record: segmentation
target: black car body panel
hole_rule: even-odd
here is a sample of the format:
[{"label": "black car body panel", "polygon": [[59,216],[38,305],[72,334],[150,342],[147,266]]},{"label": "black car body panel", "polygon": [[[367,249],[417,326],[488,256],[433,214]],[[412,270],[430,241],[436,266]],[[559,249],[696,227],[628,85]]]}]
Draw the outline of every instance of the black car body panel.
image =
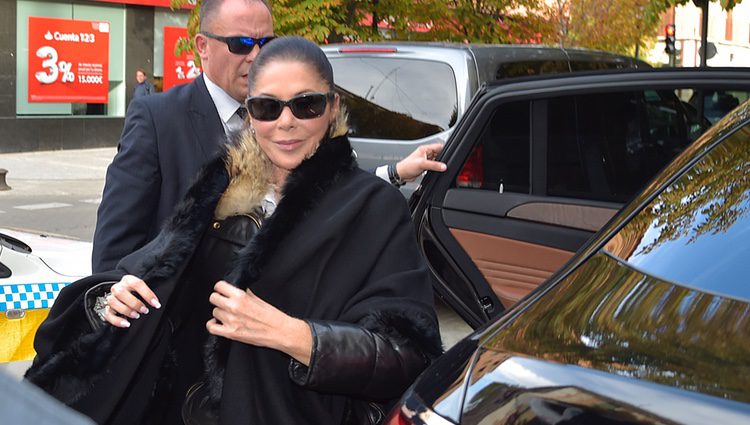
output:
[{"label": "black car body panel", "polygon": [[746,285],[750,269],[750,243],[746,240],[750,230],[750,102],[745,103],[686,149],[550,279],[492,323],[457,344],[421,375],[393,413],[403,423],[448,424],[535,424],[539,423],[608,424],[750,424],[750,286]]},{"label": "black car body panel", "polygon": [[[742,90],[750,94],[750,70],[627,70],[589,74],[566,75],[492,83],[481,89],[449,139],[441,158],[448,166],[447,173],[428,173],[410,202],[422,249],[436,279],[435,290],[474,328],[498,316],[558,270],[628,201],[680,151],[711,125],[691,104],[677,97],[676,90],[690,90],[694,95],[722,90]],[[479,160],[482,180],[467,183],[464,177],[480,147],[484,147]],[[486,147],[503,138],[503,149]],[[576,122],[577,128],[571,129],[568,121]]]},{"label": "black car body panel", "polygon": [[491,372],[481,376],[468,387],[460,424],[466,425],[483,423],[490,418],[496,424],[522,423],[617,424],[705,424],[709,423],[734,424],[746,423],[750,416],[750,410],[747,404],[706,396],[688,391],[600,372],[574,365],[562,365],[557,363],[520,356],[505,356],[494,351],[483,351],[477,358],[475,366],[491,368]]}]

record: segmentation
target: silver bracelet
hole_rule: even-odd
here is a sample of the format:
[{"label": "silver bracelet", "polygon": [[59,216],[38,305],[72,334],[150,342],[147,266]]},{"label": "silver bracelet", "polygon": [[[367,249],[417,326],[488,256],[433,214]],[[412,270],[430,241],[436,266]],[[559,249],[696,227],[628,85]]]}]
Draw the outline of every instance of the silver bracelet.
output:
[{"label": "silver bracelet", "polygon": [[93,310],[102,321],[106,322],[105,315],[105,311],[108,304],[107,302],[107,298],[110,294],[110,292],[106,292],[103,296],[98,296],[93,307]]}]

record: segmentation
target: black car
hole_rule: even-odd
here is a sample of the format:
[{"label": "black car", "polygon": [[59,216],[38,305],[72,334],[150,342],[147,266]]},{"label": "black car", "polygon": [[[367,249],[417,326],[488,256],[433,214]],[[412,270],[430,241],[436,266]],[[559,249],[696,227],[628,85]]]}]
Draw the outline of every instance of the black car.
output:
[{"label": "black car", "polygon": [[[595,74],[570,74],[495,82],[480,89],[446,143],[442,158],[449,170],[442,174],[428,173],[410,201],[421,249],[434,275],[436,292],[474,329],[499,316],[562,267],[601,228],[669,162],[712,125],[706,115],[719,111],[716,99],[746,100],[750,91],[750,69],[653,69],[641,70],[600,71]],[[724,107],[734,102],[723,101]]]},{"label": "black car", "polygon": [[391,413],[387,424],[750,424],[750,255],[750,102],[745,102],[681,153],[561,269],[546,282],[490,324],[458,343],[422,374]]},{"label": "black car", "polygon": [[[441,43],[431,42],[372,42],[368,43],[329,44],[322,47],[332,64],[339,93],[349,112],[350,140],[357,153],[359,165],[366,169],[372,169],[385,163],[402,159],[420,145],[445,141],[481,85],[485,82],[523,76],[625,68],[651,68],[648,64],[634,58],[601,51],[555,46],[529,45]],[[409,184],[403,191],[410,195],[416,185]]]}]

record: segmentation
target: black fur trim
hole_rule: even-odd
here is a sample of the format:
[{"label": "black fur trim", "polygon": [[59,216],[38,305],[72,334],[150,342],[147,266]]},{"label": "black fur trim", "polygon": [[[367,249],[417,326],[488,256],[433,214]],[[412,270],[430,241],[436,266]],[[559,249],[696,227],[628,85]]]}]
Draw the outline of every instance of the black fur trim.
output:
[{"label": "black fur trim", "polygon": [[219,200],[229,184],[229,176],[225,167],[224,160],[220,157],[208,163],[203,169],[189,190],[186,196],[178,206],[175,213],[153,242],[154,246],[160,246],[159,252],[140,264],[139,270],[131,271],[147,282],[152,282],[174,276],[196,248],[201,236],[210,223]]},{"label": "black fur trim", "polygon": [[394,339],[404,341],[414,341],[422,352],[432,361],[443,353],[443,349],[436,317],[424,313],[420,311],[401,309],[391,309],[373,312],[364,317],[359,324],[371,331],[386,335]]},{"label": "black fur trim", "polygon": [[[68,335],[58,338],[64,346],[56,347],[54,354],[44,359],[37,359],[24,377],[31,382],[51,393],[58,394],[61,401],[67,404],[73,403],[88,393],[99,379],[107,373],[112,357],[112,353],[124,330],[107,325],[92,331],[84,313],[83,296],[79,305],[75,306],[75,310],[80,312],[80,318],[67,322],[81,325],[65,333]],[[229,179],[222,157],[210,162],[204,167],[170,221],[152,243],[161,247],[159,252],[140,263],[136,269],[129,272],[141,276],[146,282],[153,282],[173,275],[194,250],[202,234],[210,222],[219,199],[228,185]]]},{"label": "black fur trim", "polygon": [[218,409],[223,389],[223,380],[226,364],[226,359],[228,355],[230,344],[226,339],[218,337],[210,334],[204,347],[204,356],[205,374],[204,379],[209,396],[208,405],[213,409]]},{"label": "black fur trim", "polygon": [[110,326],[103,326],[89,333],[84,334],[63,350],[39,362],[37,367],[32,368],[27,371],[25,378],[36,385],[51,393],[57,394],[61,402],[68,404],[75,402],[88,393],[100,378],[107,373],[107,367],[117,340],[121,334],[121,330]]}]

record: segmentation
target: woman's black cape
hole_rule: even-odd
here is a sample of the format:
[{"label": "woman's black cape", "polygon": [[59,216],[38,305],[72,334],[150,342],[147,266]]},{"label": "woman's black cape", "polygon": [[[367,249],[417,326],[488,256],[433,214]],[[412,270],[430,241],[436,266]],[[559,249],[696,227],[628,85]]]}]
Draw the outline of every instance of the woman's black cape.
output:
[{"label": "woman's black cape", "polygon": [[[347,137],[338,137],[322,142],[316,153],[291,172],[283,189],[283,197],[276,210],[234,260],[226,276],[236,286],[252,289],[258,296],[294,317],[362,324],[369,329],[414,342],[431,358],[441,351],[428,272],[417,247],[412,224],[402,194],[380,179],[357,168]],[[26,376],[30,381],[100,423],[124,424],[147,423],[158,407],[151,402],[170,363],[170,328],[162,313],[180,286],[181,276],[199,240],[213,216],[218,201],[231,180],[222,158],[209,163],[160,235],[147,246],[122,260],[117,272],[97,274],[64,288],[38,332],[34,343],[38,355]],[[348,406],[348,397],[320,392],[294,384],[288,374],[290,358],[281,352],[216,338],[206,346],[206,371],[214,397],[220,395],[221,424],[340,424]],[[102,282],[117,281],[125,273],[144,278],[165,307],[133,321],[129,330],[98,324],[84,309],[86,291]],[[368,399],[369,394],[356,394],[367,386],[353,378],[347,392]],[[362,376],[362,371],[340,369],[341,378]],[[394,399],[406,388],[394,388]]]}]

